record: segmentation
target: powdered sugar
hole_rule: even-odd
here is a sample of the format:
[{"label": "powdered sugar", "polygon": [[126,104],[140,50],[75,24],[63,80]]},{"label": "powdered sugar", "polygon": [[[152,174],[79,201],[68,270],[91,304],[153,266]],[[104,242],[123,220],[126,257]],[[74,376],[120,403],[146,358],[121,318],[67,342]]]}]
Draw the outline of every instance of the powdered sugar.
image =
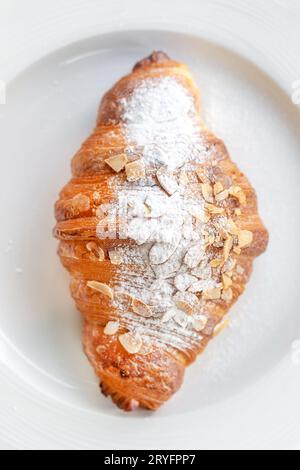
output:
[{"label": "powdered sugar", "polygon": [[[206,324],[203,309],[203,303],[196,294],[219,287],[216,271],[209,266],[210,256],[206,249],[204,238],[201,234],[204,228],[213,230],[204,220],[206,202],[200,192],[195,192],[189,186],[185,171],[191,163],[204,161],[209,157],[202,143],[200,125],[193,98],[179,81],[171,77],[145,79],[128,98],[121,100],[123,111],[123,133],[128,145],[127,151],[128,158],[139,157],[147,170],[144,178],[131,183],[111,180],[111,185],[116,191],[117,203],[99,207],[100,212],[106,214],[110,224],[109,230],[103,231],[103,221],[99,225],[97,233],[100,239],[115,234],[112,238],[135,241],[134,245],[121,244],[116,248],[123,263],[118,267],[115,283],[115,291],[125,293],[142,305],[149,306],[150,317],[144,318],[136,314],[131,307],[115,296],[114,305],[121,316],[122,322],[129,331],[138,333],[142,338],[186,350],[202,339],[199,334],[200,326]],[[195,318],[201,318],[201,324],[195,322]],[[226,218],[218,217],[225,224]]]},{"label": "powdered sugar", "polygon": [[173,169],[182,167],[188,161],[203,158],[203,147],[199,132],[199,120],[196,113],[194,101],[185,88],[173,77],[145,79],[133,92],[130,97],[121,101],[123,108],[124,131],[130,146],[139,146],[142,150],[142,155],[146,165],[163,165]]}]

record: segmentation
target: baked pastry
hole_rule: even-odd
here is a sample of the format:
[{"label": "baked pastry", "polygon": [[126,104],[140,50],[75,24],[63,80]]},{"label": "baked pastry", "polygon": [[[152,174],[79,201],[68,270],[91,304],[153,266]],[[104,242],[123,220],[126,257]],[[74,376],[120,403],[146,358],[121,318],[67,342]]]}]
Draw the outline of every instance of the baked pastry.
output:
[{"label": "baked pastry", "polygon": [[156,52],[136,64],[131,73],[118,81],[102,100],[95,129],[72,160],[72,179],[61,191],[55,209],[57,224],[53,232],[59,241],[58,255],[71,276],[71,293],[84,319],[83,343],[85,351],[101,383],[102,392],[121,408],[128,411],[140,407],[155,410],[173,395],[181,385],[185,369],[205,348],[214,335],[224,327],[226,313],[243,291],[251,272],[253,259],[267,248],[268,234],[257,212],[256,195],[248,180],[231,160],[224,144],[206,128],[201,118],[199,92],[187,67],[172,60],[163,52]]}]

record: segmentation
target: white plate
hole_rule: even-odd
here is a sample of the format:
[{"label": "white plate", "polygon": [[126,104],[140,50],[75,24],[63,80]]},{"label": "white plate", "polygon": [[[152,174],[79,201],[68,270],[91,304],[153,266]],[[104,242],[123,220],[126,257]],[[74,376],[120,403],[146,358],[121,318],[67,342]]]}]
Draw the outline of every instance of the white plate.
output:
[{"label": "white plate", "polygon": [[[9,445],[27,448],[136,448],[197,448],[294,446],[300,436],[300,424],[296,388],[299,384],[298,348],[296,340],[300,339],[298,245],[299,223],[300,117],[299,110],[284,89],[288,82],[288,72],[282,80],[270,65],[264,72],[259,53],[255,65],[248,45],[244,54],[236,54],[228,39],[227,48],[210,41],[208,32],[188,35],[181,32],[184,28],[174,27],[175,31],[134,30],[132,26],[129,31],[116,31],[80,40],[36,61],[10,82],[7,91],[7,105],[0,107],[2,169],[1,174],[0,291],[1,307],[0,330],[0,363],[5,390],[0,412],[1,421],[0,438]],[[51,232],[54,223],[53,206],[58,191],[70,176],[70,159],[93,127],[99,101],[103,93],[139,59],[153,49],[163,49],[173,57],[190,65],[203,96],[203,114],[211,129],[225,141],[233,158],[249,177],[258,193],[260,212],[270,232],[270,243],[267,253],[255,262],[253,275],[245,293],[231,312],[231,327],[215,340],[196,364],[188,369],[183,389],[156,414],[125,415],[100,395],[96,379],[81,350],[80,319],[69,296],[67,275],[60,266]]]}]

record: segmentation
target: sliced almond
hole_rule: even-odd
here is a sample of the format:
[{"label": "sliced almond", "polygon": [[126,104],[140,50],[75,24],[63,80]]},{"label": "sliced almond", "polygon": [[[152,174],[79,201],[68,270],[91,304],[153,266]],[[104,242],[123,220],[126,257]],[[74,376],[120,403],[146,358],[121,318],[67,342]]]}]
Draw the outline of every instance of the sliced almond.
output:
[{"label": "sliced almond", "polygon": [[188,319],[187,315],[183,312],[177,312],[174,317],[174,321],[180,326],[185,329],[188,323]]},{"label": "sliced almond", "polygon": [[214,289],[209,289],[205,291],[203,291],[202,298],[205,300],[215,300],[220,299],[221,295],[221,289],[219,288],[212,288]]},{"label": "sliced almond", "polygon": [[221,258],[216,258],[210,261],[210,265],[213,269],[214,268],[221,266],[224,262],[223,258],[219,259]]},{"label": "sliced almond", "polygon": [[210,280],[198,280],[194,283],[191,286],[188,291],[194,293],[200,293],[207,290],[213,288],[215,285],[215,281],[212,279],[208,279]]},{"label": "sliced almond", "polygon": [[232,235],[238,235],[240,231],[236,224],[235,223],[232,219],[228,219],[227,226],[228,233],[230,233]]},{"label": "sliced almond", "polygon": [[154,315],[151,308],[145,303],[141,300],[133,297],[132,302],[132,308],[135,313],[143,317],[148,318]]},{"label": "sliced almond", "polygon": [[88,287],[99,292],[113,300],[114,296],[113,290],[106,284],[96,281],[88,281],[87,284]]},{"label": "sliced almond", "polygon": [[202,182],[201,187],[202,194],[204,198],[208,203],[212,203],[213,201],[213,189],[211,185],[207,183],[203,183]]},{"label": "sliced almond", "polygon": [[106,159],[105,162],[117,173],[118,173],[125,168],[125,166],[128,160],[127,161],[127,156],[124,154],[119,154]]},{"label": "sliced almond", "polygon": [[173,174],[165,167],[162,167],[157,171],[156,176],[162,188],[170,195],[172,195],[179,190],[179,186]]},{"label": "sliced almond", "polygon": [[221,333],[229,324],[229,319],[225,319],[217,325],[216,326],[214,329],[214,331],[213,336],[215,337]]},{"label": "sliced almond", "polygon": [[174,282],[174,284],[178,291],[183,292],[187,290],[194,282],[197,282],[197,278],[187,273],[180,273],[175,277]]},{"label": "sliced almond", "polygon": [[231,288],[228,288],[224,290],[223,289],[221,297],[223,301],[230,302],[232,300],[233,296],[233,292]]},{"label": "sliced almond", "polygon": [[117,265],[118,265],[122,264],[122,257],[119,251],[117,250],[110,250],[109,253],[109,257],[112,264]]},{"label": "sliced almond", "polygon": [[197,267],[191,271],[191,274],[201,279],[210,279],[212,274],[212,271],[210,266],[204,263],[201,263],[200,266]]},{"label": "sliced almond", "polygon": [[253,239],[253,234],[251,231],[247,230],[241,230],[238,235],[238,247],[240,248],[244,248],[248,246],[252,243]]},{"label": "sliced almond", "polygon": [[223,186],[221,182],[217,182],[214,184],[213,191],[215,196],[216,196],[223,191]]},{"label": "sliced almond", "polygon": [[237,186],[231,186],[229,189],[229,194],[238,200],[241,205],[245,205],[246,203],[246,196],[244,192],[241,187]]},{"label": "sliced almond", "polygon": [[165,312],[161,319],[162,324],[163,323],[166,323],[173,318],[178,311],[175,309],[169,309],[169,310]]},{"label": "sliced almond", "polygon": [[240,216],[242,213],[241,209],[239,208],[235,208],[234,212],[236,216]]},{"label": "sliced almond", "polygon": [[139,159],[127,164],[126,164],[125,168],[126,176],[128,181],[131,182],[137,181],[145,177],[146,172],[145,171],[145,166],[143,161]]},{"label": "sliced almond", "polygon": [[203,331],[205,328],[208,322],[208,318],[204,315],[199,315],[193,319],[193,326],[196,331]]},{"label": "sliced almond", "polygon": [[177,300],[176,303],[177,308],[181,310],[190,315],[193,313],[194,309],[192,304],[184,300]]},{"label": "sliced almond", "polygon": [[222,281],[224,289],[228,289],[232,284],[232,280],[231,279],[228,275],[229,274],[225,275],[227,274],[222,274]]},{"label": "sliced almond", "polygon": [[205,205],[205,209],[207,210],[209,214],[214,215],[216,215],[224,213],[224,208],[221,208],[216,206],[212,204],[206,203]]},{"label": "sliced almond", "polygon": [[155,243],[151,248],[149,252],[149,260],[151,265],[159,265],[165,263],[172,255],[176,249],[177,245],[178,244],[159,243]]},{"label": "sliced almond", "polygon": [[225,261],[228,259],[230,252],[233,246],[233,238],[231,237],[229,237],[224,243],[223,253]]},{"label": "sliced almond", "polygon": [[196,170],[196,173],[198,178],[201,183],[208,183],[209,185],[210,181],[209,178],[207,174],[207,170],[202,169],[204,168],[200,168]]},{"label": "sliced almond", "polygon": [[100,261],[104,261],[105,257],[105,254],[102,248],[98,246],[95,242],[90,242],[88,243],[87,243],[86,247],[89,252],[93,253],[96,258]]},{"label": "sliced almond", "polygon": [[119,322],[115,321],[109,321],[106,325],[103,332],[104,332],[105,335],[111,336],[115,335],[118,331],[120,324],[119,326]]},{"label": "sliced almond", "polygon": [[189,248],[184,258],[184,261],[187,266],[192,269],[199,265],[200,261],[203,259],[205,254],[201,243],[197,243]]},{"label": "sliced almond", "polygon": [[225,200],[227,199],[229,194],[228,190],[224,190],[222,191],[215,196],[215,198],[216,202],[220,202]]},{"label": "sliced almond", "polygon": [[143,344],[142,339],[138,334],[134,334],[134,333],[129,332],[119,336],[119,340],[121,344],[126,351],[131,354],[135,354],[139,352]]}]

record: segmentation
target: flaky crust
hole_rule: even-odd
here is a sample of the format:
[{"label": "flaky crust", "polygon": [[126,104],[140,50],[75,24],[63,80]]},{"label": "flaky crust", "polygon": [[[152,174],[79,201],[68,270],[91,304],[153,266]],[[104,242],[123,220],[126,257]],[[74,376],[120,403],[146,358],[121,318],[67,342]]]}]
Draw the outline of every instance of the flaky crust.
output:
[{"label": "flaky crust", "polygon": [[[72,180],[61,190],[55,209],[57,223],[54,232],[56,238],[60,241],[58,251],[62,264],[71,274],[71,293],[85,321],[83,340],[85,351],[100,380],[102,392],[107,395],[121,408],[128,411],[141,407],[155,410],[175,393],[181,385],[185,369],[205,348],[214,335],[216,326],[221,322],[231,306],[243,291],[251,273],[253,260],[267,248],[268,234],[258,215],[256,195],[248,180],[231,160],[224,143],[211,133],[201,121],[199,92],[186,66],[171,60],[163,52],[154,52],[151,56],[136,64],[132,72],[123,78],[103,97],[98,115],[96,128],[72,160]],[[214,179],[230,177],[244,192],[246,200],[240,215],[234,219],[239,229],[252,231],[253,242],[239,253],[234,255],[240,268],[235,274],[232,286],[232,300],[206,301],[206,310],[209,320],[198,340],[193,340],[183,349],[161,346],[155,343],[151,350],[132,354],[125,350],[116,336],[104,335],[104,328],[109,320],[118,320],[121,326],[118,334],[128,331],[128,326],[117,309],[113,307],[110,298],[87,287],[87,281],[95,280],[113,287],[117,283],[120,268],[110,262],[108,253],[113,247],[132,244],[133,240],[105,239],[100,241],[96,234],[99,216],[96,212],[100,202],[106,204],[117,200],[118,181],[122,184],[126,178],[124,172],[116,174],[104,161],[109,157],[126,152],[127,143],[122,130],[122,118],[120,100],[129,96],[140,83],[148,77],[174,76],[192,95],[199,118],[199,132],[210,154],[209,161],[199,164],[199,168]],[[87,242],[94,242],[104,251],[104,260],[99,260],[95,253],[87,249]],[[143,266],[133,265],[128,268],[138,276],[143,276]],[[229,210],[233,211],[238,206],[235,198],[229,198],[227,204]],[[113,177],[115,182],[115,188],[110,184]]]}]

